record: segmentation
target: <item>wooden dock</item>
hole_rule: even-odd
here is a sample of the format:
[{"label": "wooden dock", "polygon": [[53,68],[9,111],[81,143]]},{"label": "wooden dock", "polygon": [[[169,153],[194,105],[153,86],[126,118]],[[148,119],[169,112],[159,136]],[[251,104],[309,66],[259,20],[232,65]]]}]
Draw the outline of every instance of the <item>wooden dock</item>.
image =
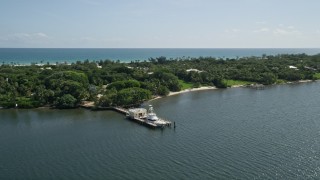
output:
[{"label": "wooden dock", "polygon": [[[146,119],[144,119],[135,117],[133,118],[128,118],[140,124],[145,125],[152,128],[158,128],[171,127],[171,121],[165,120],[161,118],[159,118],[158,122],[161,122],[161,124],[158,124],[153,122]],[[115,111],[123,114],[126,115],[129,113],[128,109],[123,108],[119,107],[114,107],[113,110],[115,110]]]}]

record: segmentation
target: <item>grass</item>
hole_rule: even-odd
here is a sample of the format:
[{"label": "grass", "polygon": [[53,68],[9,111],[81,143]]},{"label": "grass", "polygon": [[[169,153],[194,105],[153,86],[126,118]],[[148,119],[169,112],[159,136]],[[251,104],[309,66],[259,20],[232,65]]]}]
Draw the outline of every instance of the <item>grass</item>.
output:
[{"label": "grass", "polygon": [[228,88],[229,87],[239,85],[246,85],[251,84],[253,83],[248,81],[234,80],[228,80],[227,79],[223,80],[224,84],[225,82]]},{"label": "grass", "polygon": [[276,84],[284,84],[288,81],[282,79],[277,79]]},{"label": "grass", "polygon": [[179,84],[182,86],[181,90],[189,89],[193,87],[193,84],[191,83],[186,82],[182,80],[179,80]]},{"label": "grass", "polygon": [[315,73],[313,76],[314,81],[315,80],[319,80],[320,78],[320,73]]},{"label": "grass", "polygon": [[[248,81],[232,80],[223,80],[224,84],[225,82],[228,87],[239,85],[246,85],[251,84],[253,83]],[[179,84],[182,86],[181,90],[190,89],[194,87],[194,85],[192,83],[186,82],[182,80],[179,80]]]}]

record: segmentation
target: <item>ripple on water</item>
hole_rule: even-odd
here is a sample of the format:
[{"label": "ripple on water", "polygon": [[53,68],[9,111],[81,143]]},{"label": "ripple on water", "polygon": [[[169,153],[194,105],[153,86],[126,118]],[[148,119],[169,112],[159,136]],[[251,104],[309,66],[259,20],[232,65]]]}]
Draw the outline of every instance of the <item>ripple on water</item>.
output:
[{"label": "ripple on water", "polygon": [[127,120],[121,115],[113,112],[105,111],[94,112],[83,110],[70,110],[66,111],[48,110],[9,110],[1,111],[0,128],[0,179],[24,178],[31,179],[151,179],[217,179],[317,179],[320,168],[320,145],[319,96],[318,92],[320,82],[307,84],[272,86],[262,91],[240,88],[212,91],[192,92],[152,101],[154,107],[159,116],[175,121],[177,125],[176,129],[153,130]]}]

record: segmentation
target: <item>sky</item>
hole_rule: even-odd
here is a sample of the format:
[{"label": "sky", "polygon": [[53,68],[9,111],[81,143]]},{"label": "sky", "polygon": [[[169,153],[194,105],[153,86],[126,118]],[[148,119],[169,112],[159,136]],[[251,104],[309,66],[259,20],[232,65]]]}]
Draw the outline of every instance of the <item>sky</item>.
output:
[{"label": "sky", "polygon": [[319,9],[320,5],[320,0],[0,0],[0,48],[320,48],[320,25],[319,21],[320,13]]}]

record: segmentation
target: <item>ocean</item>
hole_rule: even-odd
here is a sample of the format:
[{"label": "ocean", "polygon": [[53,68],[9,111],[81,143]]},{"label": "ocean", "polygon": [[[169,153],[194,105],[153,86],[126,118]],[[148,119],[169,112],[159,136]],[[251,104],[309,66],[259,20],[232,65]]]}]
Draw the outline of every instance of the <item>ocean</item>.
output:
[{"label": "ocean", "polygon": [[21,64],[25,65],[33,63],[48,63],[52,64],[61,63],[72,63],[72,62],[88,60],[93,61],[110,59],[108,60],[119,60],[122,62],[128,62],[137,60],[142,61],[147,60],[152,57],[153,58],[164,56],[169,59],[172,58],[203,57],[207,57],[209,56],[217,58],[233,58],[249,56],[261,56],[264,54],[268,55],[287,54],[305,53],[309,55],[312,55],[320,53],[320,48],[310,49],[275,49],[271,48],[261,49],[226,49],[220,48],[211,49],[209,48],[205,49],[175,48],[171,49],[161,48],[139,48],[135,49],[129,48],[57,48],[0,48],[0,64]]}]

